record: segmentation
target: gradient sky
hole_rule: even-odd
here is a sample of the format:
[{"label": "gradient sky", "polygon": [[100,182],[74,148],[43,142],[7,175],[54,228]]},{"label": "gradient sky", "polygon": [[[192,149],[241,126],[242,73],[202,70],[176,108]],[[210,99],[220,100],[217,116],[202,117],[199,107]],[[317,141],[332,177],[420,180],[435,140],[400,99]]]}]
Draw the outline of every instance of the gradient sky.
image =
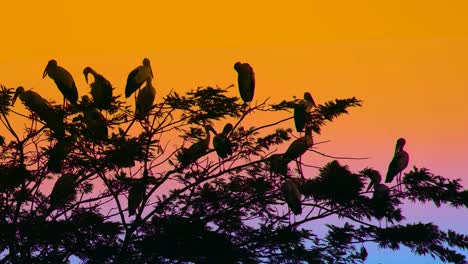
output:
[{"label": "gradient sky", "polygon": [[[199,86],[212,85],[226,86],[236,83],[236,73],[232,66],[237,61],[249,62],[255,69],[257,84],[255,99],[260,100],[270,97],[274,101],[302,95],[304,91],[310,91],[317,102],[338,98],[356,96],[364,101],[364,107],[351,110],[350,114],[327,126],[316,140],[332,140],[320,147],[320,151],[339,156],[372,157],[365,161],[342,161],[357,170],[369,165],[384,172],[390,161],[396,139],[404,136],[407,140],[406,148],[411,157],[410,166],[426,167],[436,174],[451,178],[462,178],[464,185],[468,186],[468,109],[465,104],[468,90],[468,1],[340,1],[271,1],[267,3],[263,1],[129,1],[65,1],[48,1],[3,1],[0,5],[2,12],[0,55],[0,83],[12,88],[21,85],[35,90],[45,97],[61,102],[61,95],[50,78],[42,79],[42,72],[48,60],[54,58],[74,76],[81,95],[89,91],[82,74],[82,69],[88,65],[105,75],[122,94],[128,72],[140,64],[143,57],[151,58],[155,79],[154,83],[158,93],[156,100],[171,89],[182,91]],[[415,219],[442,223],[442,228],[454,228],[468,234],[466,210],[456,211],[445,208],[436,210],[430,207],[412,207],[408,211]],[[406,253],[392,254],[378,252],[367,263],[394,263],[405,260]],[[323,164],[323,160],[310,153],[306,158],[310,163]],[[412,258],[412,263],[433,263],[432,258]],[[16,126],[22,127],[22,120],[16,120]],[[267,123],[275,117],[265,117]],[[0,126],[1,135],[7,132]]]}]

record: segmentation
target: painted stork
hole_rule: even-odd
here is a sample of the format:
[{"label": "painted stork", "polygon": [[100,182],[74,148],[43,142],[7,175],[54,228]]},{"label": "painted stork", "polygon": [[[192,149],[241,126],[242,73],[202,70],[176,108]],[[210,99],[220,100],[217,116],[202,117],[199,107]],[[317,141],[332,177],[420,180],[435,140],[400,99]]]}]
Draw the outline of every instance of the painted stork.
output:
[{"label": "painted stork", "polygon": [[227,123],[224,127],[222,133],[218,134],[213,130],[215,136],[213,139],[213,146],[215,149],[219,157],[223,159],[228,157],[228,156],[232,155],[232,145],[231,141],[227,138],[228,133],[233,129],[233,125],[231,123]]},{"label": "painted stork", "polygon": [[76,141],[76,135],[71,135],[71,136],[58,140],[56,144],[50,149],[49,154],[49,160],[47,164],[48,169],[52,172],[59,173],[62,167],[62,165],[63,161],[70,152],[72,149]]},{"label": "painted stork", "polygon": [[77,177],[72,174],[65,174],[58,179],[55,184],[50,195],[50,205],[52,209],[58,207],[63,206],[67,203],[75,198],[76,194],[76,183]]},{"label": "painted stork", "polygon": [[135,117],[139,120],[144,120],[151,110],[152,108],[156,93],[156,91],[152,84],[151,79],[152,78],[148,78],[146,83],[147,83],[145,87],[141,89],[137,97],[136,102]]},{"label": "painted stork", "polygon": [[236,62],[233,68],[237,71],[238,75],[238,85],[240,93],[242,100],[246,103],[251,102],[253,99],[255,88],[255,75],[252,67],[247,63]]},{"label": "painted stork", "polygon": [[128,200],[128,212],[129,216],[135,215],[136,211],[140,204],[143,200],[146,192],[146,184],[145,184],[141,181],[135,181],[132,185],[129,191]]},{"label": "painted stork", "polygon": [[289,207],[294,214],[295,215],[300,215],[302,212],[301,199],[301,195],[298,188],[296,184],[293,180],[292,180],[287,179],[283,184],[281,188],[282,191],[286,201]]},{"label": "painted stork", "polygon": [[62,67],[58,66],[57,61],[52,59],[48,63],[43,73],[43,79],[48,75],[52,79],[53,79],[61,93],[63,94],[64,98],[64,106],[65,104],[65,99],[76,105],[78,98],[78,92],[73,78],[71,74],[67,70]]},{"label": "painted stork", "polygon": [[108,132],[107,121],[97,108],[91,105],[89,98],[87,95],[82,96],[82,100],[81,104],[84,117],[84,121],[87,127],[89,132],[93,135],[95,139],[104,140],[108,138]]},{"label": "painted stork", "polygon": [[381,182],[382,178],[380,174],[377,170],[371,169],[366,169],[366,171],[365,175],[371,180],[367,188],[367,191],[370,191],[371,188],[375,186]]},{"label": "painted stork", "polygon": [[205,128],[206,137],[203,139],[201,139],[197,142],[192,145],[188,148],[183,150],[179,153],[178,158],[181,163],[181,168],[184,168],[194,162],[205,154],[209,146],[210,138],[210,131],[214,131],[214,130],[211,125],[206,125]]},{"label": "painted stork", "polygon": [[128,76],[125,91],[125,95],[127,99],[132,93],[133,93],[140,88],[141,85],[149,79],[147,78],[153,78],[153,74],[151,66],[150,61],[148,58],[144,58],[143,61],[143,65],[141,65],[136,68],[130,72]]},{"label": "painted stork", "polygon": [[396,175],[398,175],[397,179],[397,183],[400,188],[401,180],[401,175],[402,171],[406,168],[409,162],[409,154],[405,151],[403,149],[407,141],[403,138],[399,138],[397,141],[393,158],[389,165],[388,170],[385,181],[387,183],[393,182],[392,181]]},{"label": "painted stork", "polygon": [[42,120],[43,120],[50,129],[54,131],[56,138],[62,138],[65,134],[65,129],[63,121],[63,117],[53,110],[46,99],[42,98],[38,93],[30,90],[26,91],[21,85],[16,90],[15,94],[12,101],[13,106],[17,99],[19,97],[23,104],[28,108]]},{"label": "painted stork", "polygon": [[284,159],[284,154],[273,154],[268,158],[268,162],[270,171],[274,173],[278,173],[283,175],[287,175],[288,173],[288,164]]},{"label": "painted stork", "polygon": [[97,108],[101,110],[108,110],[110,109],[113,97],[112,91],[113,89],[111,84],[105,77],[98,73],[90,67],[86,67],[83,71],[87,84],[88,82],[88,74],[92,74],[94,78],[94,82],[90,84],[91,90],[91,94],[93,98],[94,104],[95,102]]},{"label": "painted stork", "polygon": [[388,198],[388,197],[390,193],[390,188],[384,184],[378,183],[374,185],[374,189],[373,196],[374,199],[384,199]]},{"label": "painted stork", "polygon": [[284,161],[287,163],[299,157],[305,153],[313,144],[312,131],[311,127],[307,127],[304,136],[299,138],[294,141],[293,141],[284,154]]},{"label": "painted stork", "polygon": [[308,115],[312,107],[316,107],[316,105],[310,93],[305,91],[304,95],[304,99],[294,107],[294,119],[295,125],[297,132],[302,132],[306,124],[308,119]]}]

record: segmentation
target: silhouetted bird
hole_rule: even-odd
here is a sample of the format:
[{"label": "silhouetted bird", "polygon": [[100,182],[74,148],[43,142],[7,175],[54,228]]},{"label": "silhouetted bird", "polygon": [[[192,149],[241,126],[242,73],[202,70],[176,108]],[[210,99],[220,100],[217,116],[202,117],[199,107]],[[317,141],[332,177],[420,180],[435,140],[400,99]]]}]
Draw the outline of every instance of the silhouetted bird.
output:
[{"label": "silhouetted bird", "polygon": [[90,133],[95,139],[100,140],[104,140],[108,138],[108,132],[107,121],[97,108],[92,105],[91,104],[87,95],[83,95],[81,104],[84,117],[84,121]]},{"label": "silhouetted bird", "polygon": [[382,178],[379,172],[376,170],[370,168],[366,168],[364,171],[364,174],[371,180],[367,188],[367,191],[369,191],[372,187],[381,182]]},{"label": "silhouetted bird", "polygon": [[232,155],[232,145],[231,141],[227,138],[228,133],[233,129],[233,125],[229,123],[227,123],[224,127],[223,131],[219,134],[215,131],[213,130],[214,134],[215,132],[215,136],[213,139],[213,146],[215,149],[219,157],[223,159],[228,157],[228,156]]},{"label": "silhouetted bird", "polygon": [[307,122],[309,113],[312,107],[315,107],[316,105],[310,93],[305,91],[304,95],[304,99],[294,107],[294,119],[295,125],[297,132],[302,132]]},{"label": "silhouetted bird", "polygon": [[50,60],[47,65],[43,73],[43,78],[48,75],[52,79],[53,79],[61,93],[63,94],[64,98],[64,106],[65,104],[65,99],[69,101],[73,104],[76,104],[78,99],[78,92],[73,78],[71,74],[67,70],[62,67],[58,66],[57,61],[55,60]]},{"label": "silhouetted bird", "polygon": [[242,99],[245,103],[250,102],[253,100],[254,93],[255,89],[255,75],[252,67],[247,63],[236,62],[234,66],[234,68],[238,73],[238,83],[240,94]]},{"label": "silhouetted bird", "polygon": [[135,117],[140,120],[144,120],[151,110],[152,108],[156,93],[156,91],[153,86],[151,80],[151,78],[148,78],[145,87],[141,89],[139,93],[137,98],[136,103]]},{"label": "silhouetted bird", "polygon": [[214,131],[214,130],[211,125],[206,125],[205,128],[206,137],[204,139],[200,139],[197,143],[195,143],[188,148],[186,150],[185,148],[178,154],[178,158],[181,163],[181,168],[184,168],[194,162],[205,154],[209,146],[210,138],[210,131]]},{"label": "silhouetted bird", "polygon": [[296,215],[298,215],[302,213],[301,199],[301,195],[298,188],[296,184],[293,180],[292,180],[287,179],[283,184],[281,188],[282,191],[286,201],[288,205],[292,212]]},{"label": "silhouetted bird", "polygon": [[396,175],[399,175],[397,179],[397,184],[400,185],[401,181],[401,175],[402,171],[406,168],[409,162],[409,155],[405,150],[404,152],[403,148],[407,141],[403,138],[399,138],[396,144],[394,156],[390,164],[389,165],[388,170],[385,181],[387,183],[393,182],[392,181]]},{"label": "silhouetted bird", "polygon": [[312,130],[309,126],[307,129],[306,127],[305,135],[293,141],[284,154],[284,160],[287,164],[288,163],[293,160],[296,159],[305,153],[313,144],[312,133],[311,135]]},{"label": "silhouetted bird", "polygon": [[74,199],[76,195],[76,183],[77,177],[72,174],[65,174],[58,179],[54,185],[53,189],[50,195],[50,206],[54,209],[58,207],[63,207],[67,203]]},{"label": "silhouetted bird", "polygon": [[111,83],[103,76],[95,71],[91,67],[87,67],[82,71],[88,84],[88,74],[92,74],[94,78],[94,82],[90,84],[91,90],[91,94],[93,98],[94,104],[95,102],[97,108],[103,110],[109,110],[113,99],[112,91],[113,89]]},{"label": "silhouetted bird", "polygon": [[21,85],[16,90],[15,94],[12,101],[13,106],[18,96],[23,103],[27,108],[28,108],[42,120],[43,120],[50,129],[54,131],[56,138],[62,138],[65,134],[65,129],[63,121],[63,116],[58,113],[51,108],[47,100],[43,98],[37,93],[30,90],[26,91]]},{"label": "silhouetted bird", "polygon": [[146,58],[144,58],[143,63],[143,65],[139,66],[130,72],[128,76],[125,91],[125,95],[127,99],[132,93],[133,93],[140,88],[141,85],[149,79],[147,78],[153,78],[153,74],[150,62],[150,60]]},{"label": "silhouetted bird", "polygon": [[56,144],[50,149],[49,154],[49,160],[47,164],[48,169],[52,172],[58,173],[61,170],[63,161],[65,159],[72,149],[76,141],[76,135],[71,135],[71,136],[58,140]]},{"label": "silhouetted bird", "polygon": [[268,163],[270,171],[274,173],[278,173],[283,175],[287,175],[288,171],[288,164],[284,159],[284,154],[272,154],[268,159]]}]

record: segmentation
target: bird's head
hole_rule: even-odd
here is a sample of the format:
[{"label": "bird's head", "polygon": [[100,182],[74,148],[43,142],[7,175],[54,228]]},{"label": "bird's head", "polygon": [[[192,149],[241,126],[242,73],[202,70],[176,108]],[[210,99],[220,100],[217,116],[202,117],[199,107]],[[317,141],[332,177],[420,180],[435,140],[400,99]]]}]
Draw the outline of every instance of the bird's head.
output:
[{"label": "bird's head", "polygon": [[90,99],[88,95],[83,95],[81,100],[81,104],[82,106],[86,106],[89,105],[90,101]]},{"label": "bird's head", "polygon": [[86,67],[83,71],[83,73],[85,77],[86,83],[88,83],[88,75],[91,73],[93,73],[93,71],[91,67]]},{"label": "bird's head", "polygon": [[397,145],[401,147],[402,147],[406,144],[406,140],[403,138],[399,138],[397,141]]},{"label": "bird's head", "polygon": [[13,106],[18,96],[25,92],[25,91],[24,87],[21,86],[17,87],[17,88],[12,101],[12,104]]},{"label": "bird's head", "polygon": [[226,135],[233,129],[233,125],[231,123],[227,123],[224,127],[222,132],[225,136]]},{"label": "bird's head", "polygon": [[151,66],[150,60],[148,58],[144,58],[143,61],[143,66],[147,67],[148,68],[149,68],[151,75],[152,79],[154,77],[153,72]]},{"label": "bird's head", "polygon": [[43,78],[48,75],[48,71],[57,67],[58,65],[57,61],[53,59],[51,60],[50,60],[46,66],[44,71],[43,74]]},{"label": "bird's head", "polygon": [[240,71],[242,67],[242,63],[241,62],[237,62],[234,64],[234,68],[238,73]]},{"label": "bird's head", "polygon": [[315,101],[314,100],[312,96],[309,92],[305,92],[304,95],[304,100],[305,100],[311,103],[312,105],[312,106],[316,107]]},{"label": "bird's head", "polygon": [[209,133],[209,131],[211,131],[215,134],[217,134],[216,130],[210,125],[205,125],[204,128],[205,126],[205,130],[208,135]]}]

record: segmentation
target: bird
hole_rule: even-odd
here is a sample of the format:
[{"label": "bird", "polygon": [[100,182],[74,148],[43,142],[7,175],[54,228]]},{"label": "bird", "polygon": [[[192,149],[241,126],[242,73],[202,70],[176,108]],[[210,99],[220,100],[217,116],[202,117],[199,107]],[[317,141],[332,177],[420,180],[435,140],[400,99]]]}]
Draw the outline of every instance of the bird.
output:
[{"label": "bird", "polygon": [[73,78],[71,74],[67,70],[62,67],[58,66],[57,60],[51,59],[48,63],[43,73],[43,79],[48,75],[52,79],[53,79],[61,93],[63,94],[64,98],[64,106],[67,100],[69,101],[76,106],[78,98],[78,92]]},{"label": "bird", "polygon": [[301,195],[298,188],[296,184],[293,180],[289,179],[285,181],[281,187],[282,192],[289,207],[294,214],[294,215],[298,215],[302,213],[301,199]]},{"label": "bird", "polygon": [[371,180],[367,188],[367,192],[368,191],[373,187],[381,182],[382,178],[379,172],[376,170],[370,168],[366,168],[364,174]]},{"label": "bird", "polygon": [[42,120],[46,123],[46,124],[55,134],[56,138],[62,138],[65,134],[65,127],[63,121],[63,116],[54,110],[49,104],[47,100],[46,100],[37,93],[31,90],[25,91],[24,87],[20,86],[16,88],[16,91],[12,101],[13,106],[17,99],[19,97],[23,104],[28,108]]},{"label": "bird", "polygon": [[302,100],[295,106],[294,111],[294,119],[295,125],[297,132],[302,132],[306,124],[308,119],[308,115],[312,107],[316,107],[316,105],[310,93],[305,91],[304,95],[304,99]]},{"label": "bird", "polygon": [[57,173],[61,171],[60,170],[62,166],[63,161],[70,152],[72,149],[76,141],[76,135],[72,135],[65,138],[58,140],[56,144],[50,149],[49,154],[49,160],[47,164],[48,169],[53,172]]},{"label": "bird", "polygon": [[146,82],[147,83],[145,87],[141,89],[137,97],[136,102],[135,117],[139,120],[144,120],[151,110],[152,108],[156,93],[156,91],[151,82],[151,78],[148,78]]},{"label": "bird", "polygon": [[95,102],[97,108],[101,110],[108,110],[111,108],[111,104],[113,99],[112,91],[113,89],[111,84],[105,77],[98,73],[90,67],[86,67],[83,71],[87,84],[88,82],[88,74],[92,74],[94,78],[94,82],[90,84],[91,90],[91,94],[93,98],[94,104]]},{"label": "bird", "polygon": [[104,140],[108,138],[108,132],[107,121],[97,108],[91,105],[88,95],[82,96],[82,100],[81,104],[84,117],[84,121],[89,131],[94,138],[98,140]]},{"label": "bird", "polygon": [[182,149],[182,151],[178,154],[178,158],[181,163],[181,168],[185,168],[186,167],[190,164],[194,162],[205,154],[209,146],[210,138],[210,131],[214,131],[214,130],[211,125],[206,125],[205,128],[206,137],[193,144],[188,148],[186,149]]},{"label": "bird", "polygon": [[224,127],[222,132],[219,134],[214,131],[215,137],[214,135],[213,142],[213,146],[215,149],[219,157],[223,159],[228,157],[228,156],[232,155],[232,143],[227,136],[229,132],[233,129],[233,125],[231,123],[227,123]]},{"label": "bird", "polygon": [[312,131],[311,127],[307,127],[305,131],[305,135],[304,136],[297,139],[292,142],[286,151],[283,156],[283,160],[287,163],[299,157],[305,153],[313,144]]},{"label": "bird", "polygon": [[237,71],[238,75],[238,85],[240,93],[242,100],[246,103],[251,102],[253,98],[255,89],[255,75],[252,67],[247,63],[236,62],[233,68]]},{"label": "bird", "polygon": [[128,212],[129,216],[135,215],[137,209],[144,198],[146,190],[146,185],[143,181],[139,180],[135,180],[137,181],[133,182],[131,187],[129,191],[128,200]]},{"label": "bird", "polygon": [[50,196],[50,200],[49,205],[50,203],[51,208],[62,207],[67,203],[74,199],[76,195],[76,183],[77,177],[72,174],[65,174],[60,177],[55,183]]},{"label": "bird", "polygon": [[151,66],[150,61],[147,57],[143,59],[143,64],[139,66],[130,72],[128,76],[126,84],[125,93],[126,98],[127,98],[133,93],[140,88],[141,85],[149,79],[147,78],[153,78],[153,74]]},{"label": "bird", "polygon": [[397,141],[393,158],[389,165],[388,170],[385,181],[385,183],[389,183],[393,180],[396,175],[399,175],[397,179],[397,185],[401,184],[401,175],[402,171],[406,168],[409,162],[409,154],[405,151],[403,149],[407,141],[403,138],[399,138]]}]

